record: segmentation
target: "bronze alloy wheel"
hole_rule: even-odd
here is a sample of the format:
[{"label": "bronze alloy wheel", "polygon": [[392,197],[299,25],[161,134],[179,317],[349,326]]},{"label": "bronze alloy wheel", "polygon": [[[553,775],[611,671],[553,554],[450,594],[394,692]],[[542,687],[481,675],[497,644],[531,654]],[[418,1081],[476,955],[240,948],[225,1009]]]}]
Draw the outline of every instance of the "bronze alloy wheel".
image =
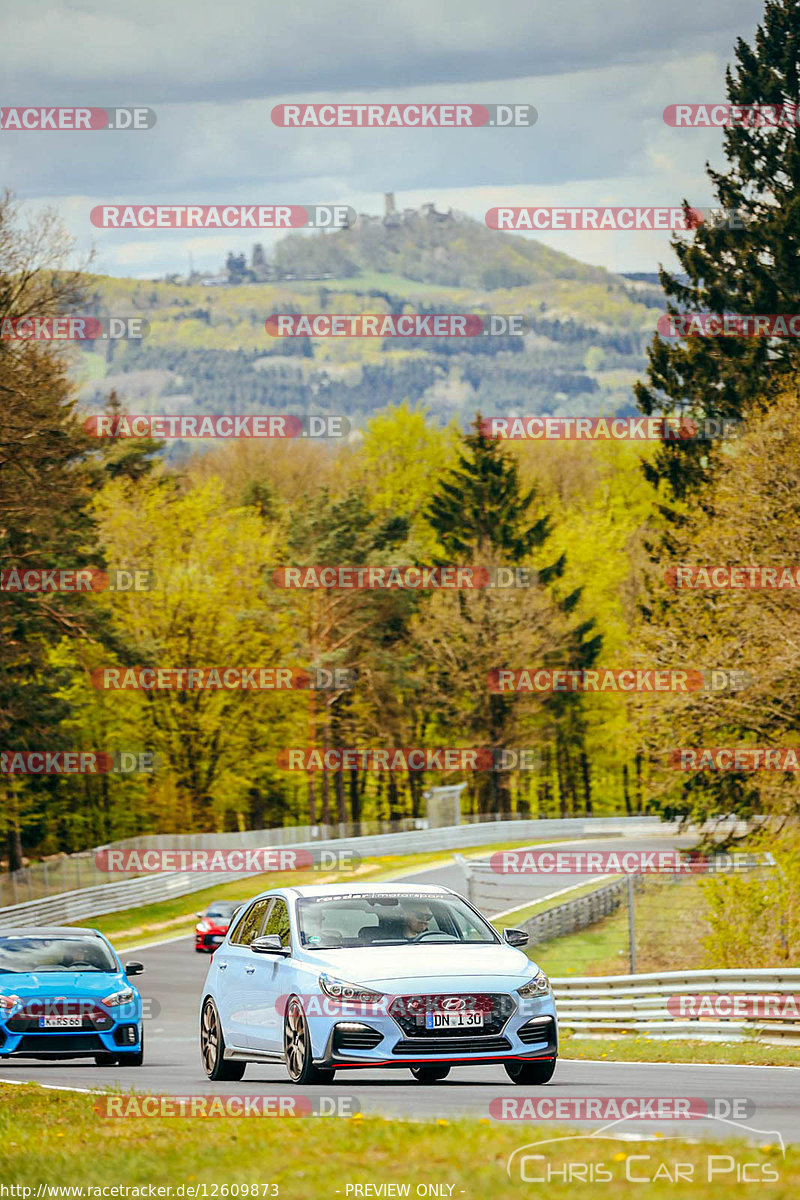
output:
[{"label": "bronze alloy wheel", "polygon": [[287,1068],[291,1081],[298,1084],[317,1083],[330,1083],[334,1077],[334,1070],[315,1067],[312,1060],[312,1046],[306,1018],[300,1002],[296,997],[292,997],[287,1006],[284,1024],[284,1054]]},{"label": "bronze alloy wheel", "polygon": [[239,1061],[224,1059],[225,1043],[221,1025],[215,1005],[211,999],[207,998],[204,1004],[201,1018],[200,1041],[201,1054],[206,1075],[212,1080],[239,1080],[243,1077],[247,1063]]}]

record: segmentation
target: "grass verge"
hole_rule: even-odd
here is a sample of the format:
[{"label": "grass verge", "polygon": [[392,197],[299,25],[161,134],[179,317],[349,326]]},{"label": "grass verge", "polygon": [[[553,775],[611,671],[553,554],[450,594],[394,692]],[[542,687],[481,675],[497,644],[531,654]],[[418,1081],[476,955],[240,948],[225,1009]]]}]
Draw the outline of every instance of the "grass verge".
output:
[{"label": "grass verge", "polygon": [[[713,965],[705,960],[704,939],[709,930],[703,915],[706,907],[701,891],[703,879],[689,877],[676,884],[663,875],[649,878],[643,892],[637,892],[634,906],[636,949],[636,973],[644,973],[665,970],[683,970],[700,969]],[[628,907],[624,901],[616,913],[581,931],[548,941],[538,942],[528,952],[552,977],[626,974],[629,970]],[[552,900],[546,907],[561,902]],[[563,900],[573,898],[568,893]]]},{"label": "grass verge", "polygon": [[[25,1200],[40,1186],[55,1185],[44,1197],[68,1194],[56,1189],[75,1186],[100,1188],[113,1185],[171,1187],[171,1196],[242,1196],[241,1185],[259,1184],[257,1196],[277,1195],[283,1200],[318,1200],[380,1194],[364,1184],[409,1186],[383,1195],[435,1195],[468,1200],[521,1196],[536,1176],[567,1163],[584,1163],[584,1181],[555,1177],[548,1185],[548,1194],[585,1200],[598,1194],[594,1176],[599,1163],[611,1177],[603,1181],[602,1195],[612,1200],[630,1196],[631,1184],[625,1173],[654,1179],[646,1191],[649,1200],[688,1196],[727,1200],[740,1163],[751,1163],[750,1178],[768,1183],[771,1198],[786,1200],[800,1194],[800,1150],[791,1146],[784,1157],[776,1144],[748,1145],[742,1141],[617,1141],[584,1137],[564,1143],[551,1141],[570,1132],[560,1127],[446,1119],[409,1122],[384,1119],[192,1118],[108,1119],[93,1112],[93,1096],[47,1091],[34,1085],[0,1085],[0,1178],[7,1185],[33,1188],[31,1193],[13,1193]],[[545,1139],[549,1144],[529,1151],[544,1154],[546,1161],[529,1161],[527,1178],[507,1177],[506,1165],[511,1152]],[[684,1165],[684,1183],[673,1182],[676,1164]]]},{"label": "grass verge", "polygon": [[575,1060],[598,1060],[638,1062],[731,1064],[740,1065],[766,1065],[800,1067],[800,1046],[770,1045],[749,1040],[740,1042],[704,1042],[700,1040],[662,1040],[640,1035],[622,1036],[618,1038],[578,1037],[562,1029],[559,1033],[559,1053],[561,1058]]}]

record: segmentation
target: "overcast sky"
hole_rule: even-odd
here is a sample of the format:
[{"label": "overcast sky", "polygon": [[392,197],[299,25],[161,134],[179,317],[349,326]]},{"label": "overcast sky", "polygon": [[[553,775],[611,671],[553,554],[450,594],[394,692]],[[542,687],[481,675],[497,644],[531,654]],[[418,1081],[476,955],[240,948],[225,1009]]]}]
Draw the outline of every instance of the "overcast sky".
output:
[{"label": "overcast sky", "polygon": [[[96,230],[89,223],[90,209],[98,203],[344,203],[361,211],[380,212],[383,191],[395,191],[400,208],[430,201],[482,218],[494,205],[675,205],[684,197],[700,207],[713,201],[703,165],[723,163],[718,131],[668,128],[661,114],[668,103],[724,102],[724,71],[738,36],[750,41],[764,8],[761,0],[502,0],[406,0],[400,5],[351,0],[336,5],[312,0],[238,0],[232,4],[194,0],[44,0],[35,11],[0,0],[0,61],[4,105],[144,105],[157,111],[156,127],[138,132],[0,132],[0,182],[28,202],[54,204],[82,249],[96,248],[96,269],[115,274],[150,276],[187,269],[190,255],[200,270],[220,269],[228,249],[249,251],[256,239],[270,245],[271,235],[242,231]],[[529,103],[539,111],[535,127],[511,129],[284,129],[273,126],[270,114],[275,103],[297,101]],[[660,260],[673,265],[667,234],[602,232],[540,234],[542,240],[583,260],[621,271],[655,271]]]}]

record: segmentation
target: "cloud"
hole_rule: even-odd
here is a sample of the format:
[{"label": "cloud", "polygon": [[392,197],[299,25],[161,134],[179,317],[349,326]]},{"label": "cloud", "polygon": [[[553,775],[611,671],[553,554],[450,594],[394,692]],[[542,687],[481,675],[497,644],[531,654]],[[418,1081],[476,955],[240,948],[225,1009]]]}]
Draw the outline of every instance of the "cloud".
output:
[{"label": "cloud", "polygon": [[[700,205],[712,202],[704,170],[706,158],[722,163],[719,131],[671,129],[661,119],[666,104],[724,99],[724,72],[736,35],[750,36],[762,6],[753,0],[675,0],[668,10],[653,8],[652,1],[560,0],[556,13],[550,3],[510,0],[498,8],[468,0],[459,5],[411,1],[399,9],[353,0],[343,9],[308,0],[278,8],[247,0],[232,10],[217,4],[143,1],[133,9],[87,0],[67,0],[38,10],[35,24],[17,8],[5,17],[4,94],[8,103],[146,104],[159,114],[154,130],[1,134],[0,177],[24,199],[56,203],[82,248],[95,243],[109,269],[184,270],[191,240],[198,265],[208,270],[220,261],[209,237],[198,250],[196,234],[103,232],[89,226],[88,211],[97,203],[344,203],[377,212],[383,191],[456,206],[480,218],[484,207],[507,203],[674,203],[685,196]],[[299,95],[308,100],[509,102],[535,104],[540,120],[530,129],[283,129],[272,126],[271,107]],[[656,246],[640,238],[628,249],[590,238],[568,245],[556,234],[551,244],[608,267],[621,260],[628,269],[653,269]],[[231,234],[231,249],[273,240],[265,235]]]}]

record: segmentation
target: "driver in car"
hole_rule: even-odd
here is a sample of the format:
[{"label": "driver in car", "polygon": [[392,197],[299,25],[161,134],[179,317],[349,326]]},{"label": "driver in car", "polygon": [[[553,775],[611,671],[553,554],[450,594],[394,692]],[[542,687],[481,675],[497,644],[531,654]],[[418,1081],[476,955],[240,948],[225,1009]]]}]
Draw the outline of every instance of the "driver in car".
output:
[{"label": "driver in car", "polygon": [[418,903],[413,906],[405,917],[403,924],[403,936],[410,940],[417,938],[428,929],[433,914],[430,907],[423,903]]}]

